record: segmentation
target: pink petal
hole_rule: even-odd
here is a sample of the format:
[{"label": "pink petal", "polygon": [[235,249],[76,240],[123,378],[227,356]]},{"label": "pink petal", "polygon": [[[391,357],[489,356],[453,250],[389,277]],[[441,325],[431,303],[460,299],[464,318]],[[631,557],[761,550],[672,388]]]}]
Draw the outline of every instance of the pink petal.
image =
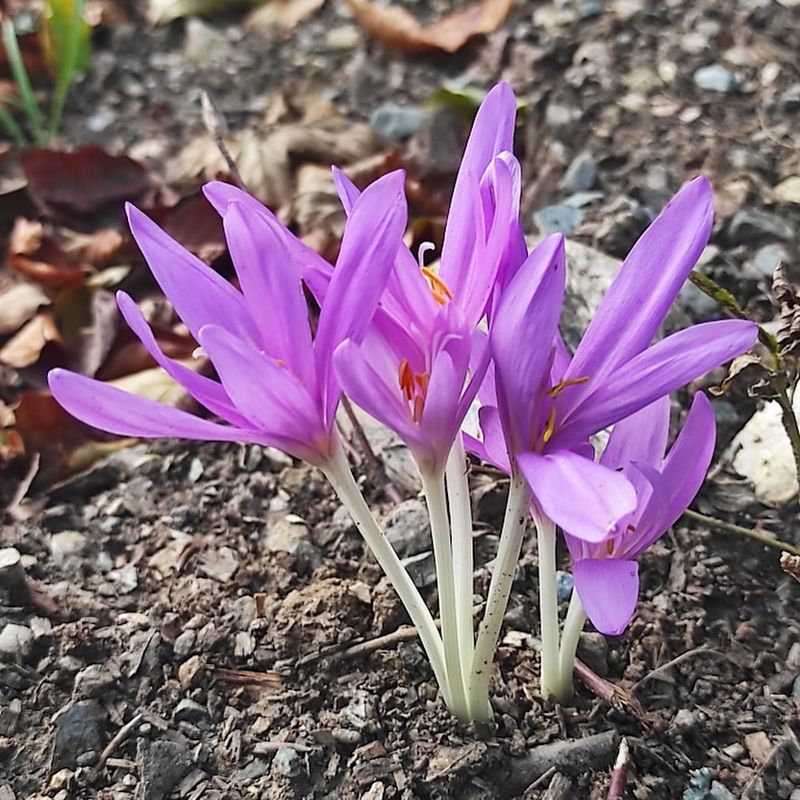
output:
[{"label": "pink petal", "polygon": [[637,605],[639,588],[638,565],[636,561],[607,558],[609,559],[587,559],[576,561],[573,566],[573,574],[576,590],[587,616],[598,631],[606,635],[616,636],[622,634],[632,618]]},{"label": "pink petal", "polygon": [[567,450],[559,450],[545,455],[529,452],[521,454],[516,460],[531,489],[534,501],[549,518],[572,536],[593,543],[602,541],[613,531],[618,521],[635,510],[637,500],[634,488],[624,475]]}]

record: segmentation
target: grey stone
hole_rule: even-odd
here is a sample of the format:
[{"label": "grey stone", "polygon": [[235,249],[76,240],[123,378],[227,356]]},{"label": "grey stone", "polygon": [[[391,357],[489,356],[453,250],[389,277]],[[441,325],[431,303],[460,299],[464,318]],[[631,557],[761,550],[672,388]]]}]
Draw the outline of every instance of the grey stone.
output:
[{"label": "grey stone", "polygon": [[578,226],[582,219],[582,212],[573,206],[562,203],[545,207],[534,214],[534,221],[538,228],[543,234],[560,233],[567,235],[572,233]]},{"label": "grey stone", "polygon": [[176,707],[173,713],[173,718],[177,721],[197,722],[207,719],[208,715],[206,708],[190,698],[183,698]]},{"label": "grey stone", "polygon": [[714,64],[698,68],[694,74],[694,82],[701,89],[705,91],[711,91],[719,93],[729,93],[734,91],[738,85],[736,78],[733,73],[721,64]]},{"label": "grey stone", "polygon": [[433,552],[429,551],[401,560],[407,570],[412,580],[417,587],[421,589],[431,586],[436,583],[436,570]]},{"label": "grey stone", "polygon": [[680,709],[676,714],[671,723],[670,728],[670,732],[676,734],[685,734],[690,732],[696,728],[698,721],[694,714],[688,709]]},{"label": "grey stone", "polygon": [[735,795],[728,790],[724,785],[717,781],[714,781],[711,785],[710,789],[709,800],[737,800]]},{"label": "grey stone", "polygon": [[800,675],[795,680],[792,687],[792,695],[796,697],[800,697]]},{"label": "grey stone", "polygon": [[556,574],[556,586],[557,598],[560,603],[570,599],[574,586],[574,580],[571,573],[559,570]]},{"label": "grey stone", "polygon": [[196,17],[190,17],[186,22],[186,37],[184,47],[184,53],[187,58],[201,68],[223,67],[232,60],[233,49],[231,44],[224,35],[215,28]]},{"label": "grey stone", "polygon": [[77,765],[77,759],[81,754],[91,750],[98,752],[103,748],[98,722],[104,718],[104,713],[96,700],[82,700],[68,704],[54,716],[55,729],[50,768],[52,773],[64,768],[74,769]]},{"label": "grey stone", "polygon": [[582,152],[575,157],[567,169],[559,184],[562,191],[566,194],[573,194],[579,192],[586,192],[592,188],[597,178],[597,166],[594,158],[590,152]]},{"label": "grey stone", "polygon": [[388,104],[379,107],[371,115],[370,124],[381,136],[394,141],[404,141],[421,129],[429,116],[429,112],[416,106],[401,106],[393,104]]},{"label": "grey stone", "polygon": [[174,655],[178,658],[183,659],[192,653],[195,647],[197,636],[196,632],[192,630],[186,630],[179,634],[176,638],[173,645],[173,649]]},{"label": "grey stone", "polygon": [[753,265],[760,274],[771,279],[776,268],[781,263],[786,264],[790,259],[787,249],[781,245],[775,244],[768,244],[758,249],[753,259]]},{"label": "grey stone", "polygon": [[141,785],[141,800],[164,800],[188,771],[192,763],[187,747],[181,743],[167,740],[150,741],[140,737],[137,747],[137,760]]},{"label": "grey stone", "polygon": [[50,538],[50,549],[53,560],[56,564],[63,564],[68,558],[81,555],[85,550],[88,543],[87,537],[82,533],[75,531],[65,531],[53,534]]},{"label": "grey stone", "polygon": [[608,673],[608,644],[605,637],[602,634],[594,632],[586,632],[581,635],[577,651],[578,658],[586,663],[592,670],[601,675]]},{"label": "grey stone", "polygon": [[268,526],[264,541],[265,549],[269,552],[284,552],[294,556],[298,567],[302,570],[311,571],[321,564],[322,560],[321,552],[310,540],[309,530],[305,524],[300,518],[293,515],[289,515]]},{"label": "grey stone", "polygon": [[404,557],[416,555],[431,548],[431,538],[430,521],[425,504],[418,499],[409,499],[392,508],[383,521],[384,530],[387,537],[399,556]]},{"label": "grey stone", "polygon": [[275,754],[272,764],[271,772],[276,777],[286,779],[291,779],[300,775],[303,768],[302,760],[296,750],[290,747],[281,747]]},{"label": "grey stone", "polygon": [[233,611],[236,623],[238,629],[243,631],[248,629],[255,618],[256,614],[256,607],[255,600],[251,595],[246,595],[236,599],[233,604]]},{"label": "grey stone", "polygon": [[77,699],[99,698],[115,681],[113,676],[102,664],[91,664],[78,672],[75,676],[74,682],[73,697]]},{"label": "grey stone", "polygon": [[461,118],[454,110],[443,106],[435,110],[426,118],[425,123],[412,140],[409,146],[410,156],[423,175],[454,173],[458,168],[463,147],[463,128]]},{"label": "grey stone", "polygon": [[721,313],[720,308],[716,301],[697,288],[694,284],[688,282],[683,285],[680,291],[677,299],[678,303],[689,315],[694,320],[706,320],[715,317],[719,317]]},{"label": "grey stone", "polygon": [[752,238],[768,236],[789,241],[794,237],[794,229],[790,224],[777,215],[766,211],[755,209],[742,209],[733,216],[728,225],[728,237],[733,244],[740,244],[749,242]]},{"label": "grey stone", "polygon": [[33,633],[29,627],[12,623],[7,623],[0,634],[0,658],[7,661],[12,661],[23,662],[30,654],[32,647],[34,638]]}]

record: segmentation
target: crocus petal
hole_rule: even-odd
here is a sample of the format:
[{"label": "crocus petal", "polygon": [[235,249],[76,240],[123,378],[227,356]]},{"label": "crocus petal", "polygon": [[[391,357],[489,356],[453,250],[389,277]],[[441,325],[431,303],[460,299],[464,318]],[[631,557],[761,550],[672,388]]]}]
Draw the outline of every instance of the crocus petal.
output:
[{"label": "crocus petal", "polygon": [[223,218],[224,229],[231,255],[250,315],[261,332],[260,346],[274,359],[286,362],[295,374],[308,384],[312,383],[313,357],[307,305],[299,273],[292,263],[280,227],[265,216],[249,212],[247,205],[234,201],[228,205]]},{"label": "crocus petal", "polygon": [[482,453],[474,453],[481,458],[507,474],[511,473],[511,467],[498,409],[490,406],[482,406],[478,413],[479,422],[482,434]]},{"label": "crocus petal", "polygon": [[334,353],[334,367],[343,390],[351,400],[373,417],[395,433],[415,452],[428,452],[427,446],[421,437],[411,418],[409,410],[401,395],[399,384],[390,385],[373,367],[363,348],[351,340],[345,340]]},{"label": "crocus petal", "polygon": [[689,505],[699,490],[704,480],[714,453],[716,434],[714,411],[708,398],[702,393],[697,393],[682,429],[666,458],[661,474],[665,486],[669,491],[668,501],[665,509],[657,524],[662,534],[677,521]]},{"label": "crocus petal", "polygon": [[283,229],[285,243],[293,261],[302,272],[302,276],[312,293],[318,300],[322,299],[333,272],[332,265],[285,228],[275,214],[255,198],[237,187],[221,181],[213,181],[203,185],[203,192],[206,198],[220,215],[224,216],[230,203],[236,202],[245,207],[248,214],[259,215]]},{"label": "crocus petal", "polygon": [[[684,186],[636,242],[598,308],[575,353],[567,378],[586,376],[597,382],[618,369],[650,344],[666,314],[708,241],[713,224],[713,194],[708,180],[700,176]],[[569,395],[570,407],[589,391],[589,386],[575,388]]]},{"label": "crocus petal", "polygon": [[613,469],[624,467],[633,462],[649,465],[660,469],[665,453],[669,431],[670,403],[669,396],[665,395],[647,406],[616,424],[609,438],[600,460],[601,463]]},{"label": "crocus petal", "polygon": [[539,397],[548,374],[553,353],[553,339],[556,333],[565,284],[565,260],[563,235],[554,235],[547,238],[534,249],[507,289],[492,324],[490,340],[495,367],[495,378],[501,415],[512,452],[531,447],[533,443],[534,426],[539,421],[535,399]]},{"label": "crocus petal", "polygon": [[638,565],[636,561],[613,559],[586,559],[575,562],[573,566],[573,574],[576,590],[587,616],[598,631],[606,635],[616,636],[624,632],[635,612],[639,589]]},{"label": "crocus petal", "polygon": [[332,175],[334,184],[345,214],[349,216],[356,201],[360,195],[360,191],[347,176],[342,170],[335,166],[332,166]]},{"label": "crocus petal", "polygon": [[395,171],[374,182],[363,192],[355,203],[344,232],[337,264],[320,315],[315,345],[315,355],[320,381],[326,392],[326,418],[330,419],[335,412],[339,397],[332,367],[333,352],[340,343],[349,338],[359,343],[368,329],[389,276],[406,227],[407,210],[404,192],[404,172]]},{"label": "crocus petal", "polygon": [[442,277],[455,294],[460,286],[465,265],[463,256],[473,248],[476,232],[472,226],[474,204],[481,202],[478,183],[492,160],[502,152],[513,152],[513,142],[516,108],[516,101],[512,90],[506,83],[500,83],[488,93],[477,112],[456,179],[446,226],[442,254]]},{"label": "crocus petal", "polygon": [[636,505],[636,492],[624,475],[567,450],[559,450],[545,455],[529,452],[518,455],[517,462],[531,489],[534,500],[546,516],[571,535],[589,542],[600,542],[606,538],[620,519],[633,511]]},{"label": "crocus petal", "polygon": [[170,437],[188,439],[218,441],[263,442],[259,433],[214,423],[185,412],[127,392],[109,384],[62,369],[53,369],[47,377],[52,394],[61,406],[73,416],[88,425],[113,434],[141,438],[153,438]]},{"label": "crocus petal", "polygon": [[196,340],[201,327],[209,322],[218,321],[236,334],[257,341],[258,332],[250,317],[242,295],[234,287],[168,235],[143,213],[128,203],[126,209],[132,235],[143,254],[158,284]]},{"label": "crocus petal", "polygon": [[674,391],[751,348],[757,339],[757,327],[751,322],[740,320],[723,320],[696,325],[674,334],[650,347],[620,367],[599,387],[585,398],[581,406],[561,425],[554,438],[559,444],[576,439],[583,439],[632,414],[662,396]]},{"label": "crocus petal", "polygon": [[324,427],[320,408],[303,383],[287,368],[279,365],[248,342],[237,338],[220,326],[208,325],[200,331],[200,342],[214,365],[227,392],[242,414],[274,445],[300,458],[316,463],[330,455],[329,450],[331,431]]},{"label": "crocus petal", "polygon": [[186,366],[164,355],[136,303],[126,293],[119,291],[116,296],[120,312],[128,325],[141,342],[151,357],[176,381],[182,385],[193,398],[212,413],[221,417],[232,425],[243,428],[252,427],[249,421],[239,413],[225,391],[221,384],[198,373]]}]

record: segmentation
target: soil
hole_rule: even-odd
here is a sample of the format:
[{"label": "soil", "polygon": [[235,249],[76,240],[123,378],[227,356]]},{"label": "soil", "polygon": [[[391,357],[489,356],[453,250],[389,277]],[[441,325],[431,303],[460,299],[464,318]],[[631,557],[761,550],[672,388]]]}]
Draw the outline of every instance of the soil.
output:
[{"label": "soil", "polygon": [[[775,552],[744,539],[680,524],[642,558],[642,598],[634,622],[620,639],[585,633],[580,654],[587,667],[617,685],[610,700],[577,681],[573,703],[561,708],[542,701],[538,687],[536,555],[527,538],[494,674],[495,725],[463,727],[446,713],[416,638],[402,634],[405,614],[319,473],[259,447],[165,442],[135,445],[32,498],[30,519],[6,522],[0,529],[0,545],[20,551],[26,581],[0,575],[0,630],[10,623],[27,626],[34,638],[0,663],[0,800],[19,798],[384,798],[605,798],[621,735],[631,748],[626,798],[703,800],[797,798],[800,786],[800,594],[796,583],[777,568]],[[238,15],[204,24],[230,48],[200,66],[185,59],[186,23],[153,29],[138,20],[110,28],[66,116],[64,140],[74,144],[96,141],[164,168],[202,129],[197,96],[206,86],[235,131],[263,117],[269,90],[313,85],[350,119],[364,119],[385,102],[423,103],[440,84],[459,77],[478,87],[507,78],[525,101],[518,139],[525,177],[525,224],[534,233],[537,211],[569,195],[558,183],[576,155],[591,153],[598,175],[574,237],[620,256],[682,181],[699,171],[710,175],[717,191],[718,224],[703,266],[761,319],[772,319],[762,247],[783,248],[796,280],[800,204],[777,201],[773,187],[800,167],[796,128],[800,107],[799,36],[796,2],[747,0],[735,3],[576,2],[519,4],[502,29],[453,56],[409,60],[365,39],[342,7],[331,4],[283,37],[244,33]],[[765,510],[742,482],[718,468],[697,506],[746,525],[765,520],[782,523],[781,537],[800,544],[795,506]],[[496,548],[505,483],[476,465],[471,476],[480,520],[476,564],[486,565]],[[752,414],[754,402],[738,389],[717,403],[722,447]],[[723,63],[737,83],[723,94],[700,89],[693,80],[698,67]],[[720,314],[698,294],[686,291],[678,312],[694,322]],[[351,27],[349,47],[332,47],[330,30]],[[377,486],[366,486],[375,507],[391,510]],[[484,596],[490,572],[480,566],[475,591]],[[421,164],[437,170],[430,149]]]}]

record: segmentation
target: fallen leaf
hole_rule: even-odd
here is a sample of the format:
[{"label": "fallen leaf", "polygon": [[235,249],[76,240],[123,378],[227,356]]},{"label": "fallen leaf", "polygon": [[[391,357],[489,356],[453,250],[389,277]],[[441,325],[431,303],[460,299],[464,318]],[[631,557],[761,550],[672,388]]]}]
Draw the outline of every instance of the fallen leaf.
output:
[{"label": "fallen leaf", "polygon": [[8,429],[4,430],[0,430],[0,466],[4,466],[8,464],[25,453],[25,445],[22,437],[19,432],[13,429]]},{"label": "fallen leaf", "polygon": [[52,314],[45,312],[36,316],[31,320],[13,337],[0,350],[0,363],[18,369],[28,367],[37,362],[42,351],[47,344],[52,341],[60,341],[60,335]]},{"label": "fallen leaf", "polygon": [[[175,407],[184,407],[187,403],[187,394],[184,388],[170,377],[162,368],[156,367],[119,378],[108,383],[122,390],[159,403]],[[178,362],[191,369],[199,370],[204,363],[203,359],[185,359]]]},{"label": "fallen leaf", "polygon": [[0,335],[10,334],[17,330],[35,314],[41,306],[49,305],[51,299],[37,286],[31,282],[9,284],[0,290]]},{"label": "fallen leaf", "polygon": [[110,265],[118,254],[124,241],[123,237],[119,231],[107,228],[102,228],[91,233],[87,234],[64,230],[65,241],[63,247],[65,253],[74,259],[91,265],[95,267],[102,267]]},{"label": "fallen leaf", "polygon": [[166,23],[181,18],[191,16],[208,16],[254,5],[257,0],[150,0],[148,10],[148,16],[151,22],[158,24]]},{"label": "fallen leaf", "polygon": [[175,206],[147,209],[147,213],[162,229],[186,248],[206,263],[211,264],[227,251],[222,223],[220,217],[202,193],[199,191],[181,200]]},{"label": "fallen leaf", "polygon": [[67,353],[69,367],[85,375],[94,376],[105,361],[114,343],[120,323],[120,316],[114,295],[108,291],[86,287],[78,287],[61,292],[54,306],[54,312],[58,320],[62,343]]},{"label": "fallen leaf", "polygon": [[41,148],[28,148],[20,153],[20,161],[28,183],[28,191],[36,202],[48,213],[55,216],[64,211],[82,215],[89,215],[105,209],[112,204],[121,204],[123,200],[137,200],[150,185],[147,172],[141,164],[124,155],[113,155],[97,145],[89,145],[72,152],[64,152]]},{"label": "fallen leaf", "polygon": [[514,4],[514,0],[486,0],[454,13],[427,27],[401,7],[381,4],[372,0],[345,0],[352,13],[364,28],[387,45],[408,54],[417,54],[433,50],[439,50],[451,53],[458,51],[474,36],[492,32],[503,23]]},{"label": "fallen leaf", "polygon": [[288,30],[292,29],[301,21],[311,16],[324,5],[325,0],[268,0],[264,4],[252,12],[246,20],[245,27],[257,31],[267,31],[276,27]]},{"label": "fallen leaf", "polygon": [[786,203],[800,204],[800,175],[794,175],[784,179],[774,187],[774,193],[777,200]]}]

